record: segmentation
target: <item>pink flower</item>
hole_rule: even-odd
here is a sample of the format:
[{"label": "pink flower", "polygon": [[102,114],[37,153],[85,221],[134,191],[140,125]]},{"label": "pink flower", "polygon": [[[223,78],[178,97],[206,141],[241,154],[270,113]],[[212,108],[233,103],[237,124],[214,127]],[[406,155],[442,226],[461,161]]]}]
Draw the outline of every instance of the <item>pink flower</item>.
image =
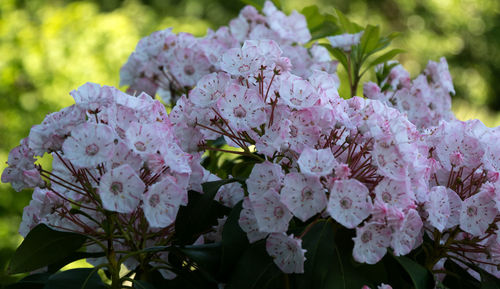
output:
[{"label": "pink flower", "polygon": [[490,225],[492,224],[499,212],[496,207],[492,192],[486,189],[484,184],[480,191],[480,192],[470,197],[463,201],[460,213],[460,228],[465,231],[475,236],[482,236]]},{"label": "pink flower", "polygon": [[261,196],[256,200],[252,200],[252,204],[256,219],[259,231],[272,233],[275,232],[285,232],[288,228],[289,222],[292,218],[292,215],[285,205],[280,201],[280,197],[278,193],[274,190],[270,190]]},{"label": "pink flower", "polygon": [[391,246],[394,251],[394,255],[399,256],[408,254],[415,246],[418,242],[419,235],[421,237],[421,232],[423,225],[422,221],[417,211],[411,208],[407,213],[403,222],[400,228],[396,228],[391,237]]},{"label": "pink flower", "polygon": [[312,106],[319,100],[319,95],[314,87],[306,80],[291,74],[287,77],[282,77],[281,80],[279,92],[281,99],[286,104],[293,108],[298,109],[307,108]]},{"label": "pink flower", "polygon": [[445,229],[446,225],[451,214],[449,201],[448,198],[448,193],[446,187],[442,186],[436,186],[431,189],[429,193],[428,200],[425,204],[425,209],[428,214],[428,220],[430,224],[441,232]]},{"label": "pink flower", "polygon": [[187,191],[178,186],[176,182],[170,177],[165,177],[163,180],[150,186],[146,192],[142,197],[144,214],[149,224],[153,228],[164,228],[175,222],[176,216],[180,205]]},{"label": "pink flower", "polygon": [[375,223],[367,223],[362,227],[356,228],[356,237],[352,239],[354,240],[353,256],[356,261],[363,263],[374,264],[381,260],[387,251],[387,248],[390,244],[390,237],[391,233],[389,229],[382,225]]},{"label": "pink flower", "polygon": [[244,198],[244,191],[240,183],[236,182],[231,182],[233,183],[226,184],[220,187],[215,197],[215,201],[216,200],[225,206],[226,206],[231,208]]},{"label": "pink flower", "polygon": [[145,189],[145,185],[130,165],[125,164],[109,171],[101,177],[99,187],[99,194],[101,198],[103,206],[105,209],[122,213],[130,213],[137,209]]},{"label": "pink flower", "polygon": [[246,181],[247,186],[250,200],[255,200],[265,193],[270,190],[279,191],[281,187],[283,181],[284,175],[281,168],[278,164],[274,164],[268,161],[261,163],[255,164],[249,177]]},{"label": "pink flower", "polygon": [[286,274],[297,273],[304,273],[304,267],[305,257],[304,255],[306,251],[301,246],[302,240],[296,238],[292,235],[289,236],[285,233],[273,233],[267,238],[266,243],[266,250],[271,257],[273,258],[273,262]]},{"label": "pink flower", "polygon": [[332,173],[334,167],[336,166],[337,162],[330,149],[322,149],[318,150],[308,147],[306,147],[302,152],[297,162],[300,168],[302,173],[319,176],[324,176]]},{"label": "pink flower", "polygon": [[269,233],[259,231],[259,228],[257,224],[257,221],[253,207],[248,197],[243,199],[243,208],[240,213],[240,217],[238,223],[241,228],[247,235],[247,237],[250,243],[253,243],[257,241],[265,238]]},{"label": "pink flower", "polygon": [[371,214],[372,205],[367,187],[362,183],[354,179],[350,179],[346,180],[336,180],[330,190],[329,203],[328,201],[327,211],[331,217],[344,226],[348,228],[354,228],[358,225]]},{"label": "pink flower", "polygon": [[286,175],[284,181],[284,186],[281,191],[281,202],[284,203],[293,214],[304,222],[308,220],[309,218],[322,211],[327,206],[327,200],[325,192],[321,183],[320,182],[318,177],[314,176],[309,176],[304,174],[292,172]]},{"label": "pink flower", "polygon": [[189,98],[195,106],[204,107],[208,107],[214,105],[220,98],[224,97],[225,93],[226,86],[230,83],[230,76],[226,73],[221,72],[219,73],[213,73],[206,75],[200,79],[193,90],[189,94]]},{"label": "pink flower", "polygon": [[112,158],[114,151],[114,142],[116,137],[112,128],[104,124],[85,123],[80,125],[71,131],[71,136],[67,138],[63,144],[62,150],[66,158],[74,165],[78,167],[91,168],[95,167],[99,164],[107,161]]},{"label": "pink flower", "polygon": [[257,91],[253,89],[248,89],[240,85],[232,84],[226,88],[225,97],[220,98],[217,103],[217,106],[221,114],[236,131],[250,130],[251,128],[259,126],[266,121],[267,118],[264,109],[264,102],[258,95]]}]

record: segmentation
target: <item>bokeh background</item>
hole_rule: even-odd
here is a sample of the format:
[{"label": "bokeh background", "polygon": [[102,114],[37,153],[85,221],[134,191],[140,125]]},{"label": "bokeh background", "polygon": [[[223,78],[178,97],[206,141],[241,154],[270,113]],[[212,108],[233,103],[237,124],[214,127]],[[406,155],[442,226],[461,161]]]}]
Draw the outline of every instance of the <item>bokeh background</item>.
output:
[{"label": "bokeh background", "polygon": [[[216,28],[234,18],[245,3],[234,0],[127,0],[90,0],[86,1],[54,0],[0,0],[0,171],[4,169],[9,150],[18,144],[21,138],[27,136],[31,126],[40,123],[46,114],[60,109],[73,103],[68,92],[88,81],[117,86],[119,82],[119,69],[133,50],[139,39],[157,30],[173,26],[175,32],[185,31],[200,36],[209,28]],[[500,73],[500,0],[282,0],[283,9],[289,13],[293,8],[299,11],[305,6],[316,4],[325,12],[332,12],[333,8],[339,9],[360,25],[379,24],[384,34],[397,31],[402,35],[393,43],[393,47],[402,48],[408,52],[397,57],[414,77],[426,66],[428,60],[438,60],[442,55],[447,58],[457,93],[453,100],[453,109],[460,119],[480,118],[487,126],[500,126],[500,85],[496,83]],[[17,233],[22,213],[22,208],[28,204],[31,196],[31,191],[14,192],[8,184],[0,184],[0,288],[12,280],[5,272],[8,260],[22,239]]]}]

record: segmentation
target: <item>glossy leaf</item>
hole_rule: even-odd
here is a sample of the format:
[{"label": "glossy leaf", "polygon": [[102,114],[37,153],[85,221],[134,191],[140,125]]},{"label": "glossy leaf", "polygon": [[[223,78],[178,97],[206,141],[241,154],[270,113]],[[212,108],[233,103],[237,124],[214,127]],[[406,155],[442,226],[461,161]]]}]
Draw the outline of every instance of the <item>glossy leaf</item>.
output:
[{"label": "glossy leaf", "polygon": [[416,289],[423,289],[432,287],[434,283],[433,277],[431,273],[424,267],[411,259],[405,256],[393,256],[396,260],[404,269],[409,275]]},{"label": "glossy leaf", "polygon": [[157,289],[153,285],[145,281],[141,280],[134,280],[133,283],[133,287],[137,289]]},{"label": "glossy leaf", "polygon": [[30,231],[22,243],[17,249],[11,261],[9,269],[9,273],[18,273],[29,272],[37,269],[63,260],[81,247],[87,238],[86,236],[74,233],[57,231],[50,228],[41,223]]},{"label": "glossy leaf", "polygon": [[304,266],[304,274],[297,274],[295,280],[295,288],[315,288],[319,289],[336,288],[347,288],[343,267],[335,243],[335,236],[333,227],[331,221],[322,221],[313,225],[303,238],[302,247],[307,250],[305,255],[306,259]]},{"label": "glossy leaf", "polygon": [[52,275],[48,280],[44,288],[45,289],[101,289],[108,288],[106,284],[102,282],[102,281],[97,271],[93,268],[81,268],[77,269],[73,269],[65,271]]},{"label": "glossy leaf", "polygon": [[267,253],[265,247],[265,241],[260,241],[250,246],[247,250],[246,250],[236,265],[233,273],[225,288],[226,289],[262,289],[271,288],[271,284],[283,274],[275,264],[272,259]]},{"label": "glossy leaf", "polygon": [[220,277],[227,280],[237,262],[249,244],[246,234],[239,226],[238,222],[242,208],[242,201],[234,206],[225,223],[222,234],[222,243]]},{"label": "glossy leaf", "polygon": [[376,58],[375,60],[370,63],[368,67],[370,68],[382,63],[386,62],[392,59],[397,55],[406,51],[402,50],[403,49],[393,49],[389,51]]},{"label": "glossy leaf", "polygon": [[6,287],[6,289],[42,289],[45,285],[45,284],[51,275],[50,273],[37,273],[35,274],[29,275],[15,283],[11,284]]},{"label": "glossy leaf", "polygon": [[191,244],[204,232],[210,229],[217,224],[217,219],[228,213],[229,209],[215,201],[214,198],[220,186],[235,181],[234,179],[203,183],[205,184],[202,185],[204,193],[202,194],[192,191],[188,193],[189,202],[187,206],[181,206],[178,213],[175,225],[176,229],[176,240],[179,245]]},{"label": "glossy leaf", "polygon": [[367,25],[362,36],[360,41],[362,49],[362,54],[367,56],[373,53],[374,50],[376,49],[379,42],[380,32],[380,28],[377,26]]},{"label": "glossy leaf", "polygon": [[221,257],[221,243],[208,243],[210,244],[193,245],[185,246],[178,248],[178,250],[196,264],[196,268],[204,272],[209,274],[212,280],[215,281],[215,275],[220,267]]}]

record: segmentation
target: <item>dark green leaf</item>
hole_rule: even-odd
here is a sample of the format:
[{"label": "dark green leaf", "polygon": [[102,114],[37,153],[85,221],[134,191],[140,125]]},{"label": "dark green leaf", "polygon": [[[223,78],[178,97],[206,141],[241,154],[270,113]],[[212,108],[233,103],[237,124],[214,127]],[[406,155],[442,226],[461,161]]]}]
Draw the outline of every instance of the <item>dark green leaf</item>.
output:
[{"label": "dark green leaf", "polygon": [[458,265],[453,261],[447,260],[444,265],[447,272],[446,276],[442,282],[442,284],[450,288],[457,289],[476,289],[481,287],[481,283],[471,276],[465,269]]},{"label": "dark green leaf", "polygon": [[87,238],[86,236],[74,233],[57,231],[51,229],[44,224],[40,224],[30,231],[22,243],[17,249],[11,261],[9,269],[9,273],[18,273],[29,272],[42,267],[58,262],[62,260],[81,247]]},{"label": "dark green leaf", "polygon": [[234,206],[225,223],[222,234],[222,250],[220,274],[221,278],[227,279],[231,274],[234,267],[246,248],[249,246],[248,240],[245,232],[239,226],[238,222],[242,208],[242,200]]},{"label": "dark green leaf", "polygon": [[48,268],[48,272],[53,273],[57,272],[58,271],[63,267],[70,263],[81,259],[92,258],[97,258],[105,256],[104,252],[95,253],[83,252],[73,252],[72,254],[57,262],[49,265]]},{"label": "dark green leaf", "polygon": [[411,259],[405,256],[393,256],[403,268],[409,275],[416,289],[421,289],[432,288],[434,282],[432,274],[424,267]]},{"label": "dark green leaf", "polygon": [[295,284],[296,288],[313,288],[317,289],[338,288],[346,288],[346,283],[342,263],[336,249],[334,230],[331,221],[322,221],[313,225],[303,238],[303,248],[307,250],[305,255],[306,259],[304,266],[304,274],[297,274],[295,277]]},{"label": "dark green leaf", "polygon": [[265,247],[265,241],[261,241],[252,245],[245,251],[237,264],[231,277],[225,288],[228,289],[263,289],[270,288],[270,284],[278,278],[284,275],[275,264],[272,259],[267,253]]},{"label": "dark green leaf", "polygon": [[370,63],[368,67],[370,68],[377,65],[388,61],[395,57],[397,55],[406,51],[402,50],[403,49],[393,49],[389,51],[376,58],[375,60]]},{"label": "dark green leaf", "polygon": [[500,279],[481,269],[477,268],[480,274],[481,278],[481,289],[496,289],[500,288]]},{"label": "dark green leaf", "polygon": [[102,289],[107,288],[107,284],[103,283],[100,277],[97,272],[94,268],[81,268],[77,269],[73,269],[61,272],[51,276],[48,280],[44,288],[45,289]]},{"label": "dark green leaf", "polygon": [[139,289],[157,289],[153,285],[145,281],[141,280],[134,280],[133,283],[133,287]]},{"label": "dark green leaf", "polygon": [[179,245],[191,244],[203,233],[211,229],[215,225],[217,224],[217,219],[227,214],[230,210],[214,200],[214,198],[220,186],[235,181],[234,179],[211,182],[207,182],[202,185],[204,193],[202,194],[193,191],[189,191],[188,196],[189,201],[187,206],[182,206],[179,210],[176,221],[176,240]]},{"label": "dark green leaf", "polygon": [[13,284],[8,285],[5,289],[42,289],[45,285],[45,284],[51,275],[50,273],[36,273],[38,274],[33,274],[26,277]]},{"label": "dark green leaf", "polygon": [[208,274],[215,281],[215,276],[220,266],[221,258],[221,243],[208,243],[210,244],[194,245],[184,246],[177,249],[180,251],[187,257],[196,264],[196,268]]}]

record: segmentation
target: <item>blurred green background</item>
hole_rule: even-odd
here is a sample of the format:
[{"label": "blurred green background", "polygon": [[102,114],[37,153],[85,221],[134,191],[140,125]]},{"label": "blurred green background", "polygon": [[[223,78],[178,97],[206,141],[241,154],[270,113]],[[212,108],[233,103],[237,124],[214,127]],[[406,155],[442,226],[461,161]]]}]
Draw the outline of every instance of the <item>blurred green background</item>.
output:
[{"label": "blurred green background", "polygon": [[[21,138],[27,136],[31,126],[40,123],[46,114],[71,104],[72,100],[68,92],[88,81],[117,86],[119,82],[119,69],[133,50],[139,39],[157,30],[172,26],[176,32],[183,31],[202,36],[207,29],[226,24],[235,16],[244,4],[234,0],[187,0],[183,1],[165,0],[90,0],[83,2],[64,0],[55,1],[31,0],[0,0],[0,170],[4,170],[9,150],[18,144]],[[454,110],[461,119],[479,118],[489,126],[499,125],[500,87],[494,82],[500,73],[500,0],[364,0],[316,0],[310,1],[282,0],[284,11],[299,10],[307,5],[316,4],[324,11],[332,12],[333,7],[338,8],[360,25],[379,24],[385,34],[396,31],[403,33],[392,45],[408,51],[398,58],[414,77],[426,66],[428,60],[438,60],[442,55],[447,58],[458,95],[454,99]],[[23,207],[29,203],[31,192],[27,191],[16,193],[6,184],[0,184],[0,288],[12,279],[3,273],[10,256],[21,240],[17,233]]]}]

